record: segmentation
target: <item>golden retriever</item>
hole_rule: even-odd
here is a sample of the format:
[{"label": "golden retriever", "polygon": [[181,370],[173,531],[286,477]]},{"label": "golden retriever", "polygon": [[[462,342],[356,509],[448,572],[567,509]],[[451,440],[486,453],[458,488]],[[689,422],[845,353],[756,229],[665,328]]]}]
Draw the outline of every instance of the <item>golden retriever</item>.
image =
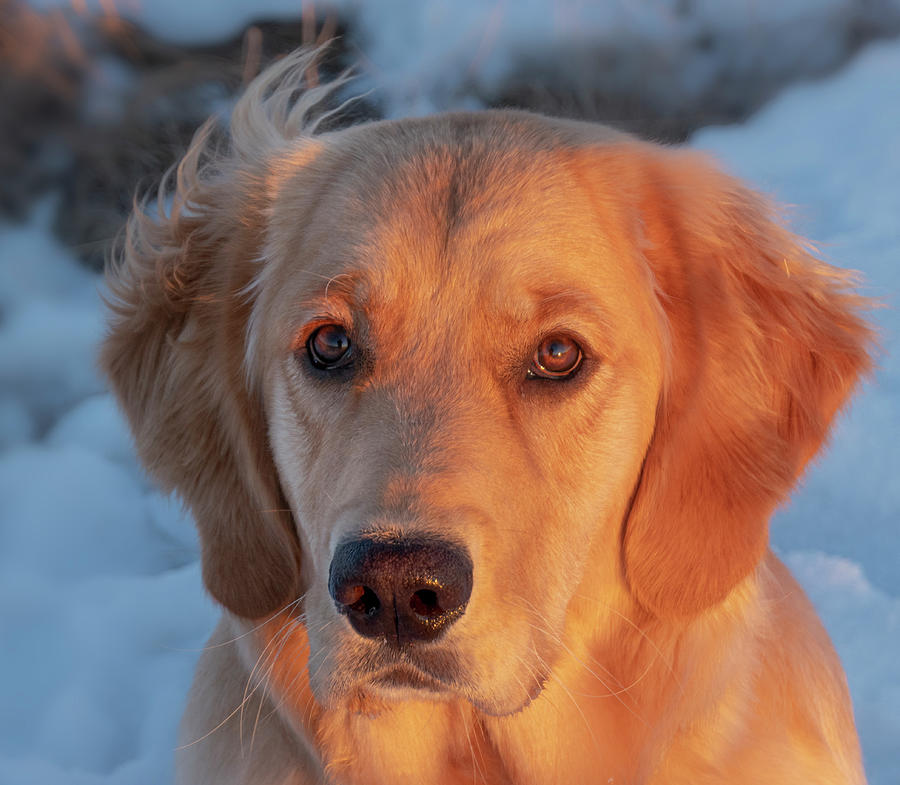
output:
[{"label": "golden retriever", "polygon": [[182,495],[200,528],[204,582],[225,613],[200,661],[182,726],[177,768],[181,784],[336,783],[343,785],[561,785],[844,784],[864,782],[850,699],[838,657],[803,592],[768,546],[767,522],[823,443],[833,419],[870,365],[871,333],[861,314],[867,306],[845,274],[821,262],[778,222],[769,204],[695,153],[663,148],[593,124],[507,111],[449,114],[321,131],[321,105],[334,84],[298,90],[313,55],[301,52],[276,64],[253,83],[233,111],[226,148],[201,131],[154,210],[138,204],[110,276],[112,317],[101,360],[132,427],[140,456],[159,484]]}]

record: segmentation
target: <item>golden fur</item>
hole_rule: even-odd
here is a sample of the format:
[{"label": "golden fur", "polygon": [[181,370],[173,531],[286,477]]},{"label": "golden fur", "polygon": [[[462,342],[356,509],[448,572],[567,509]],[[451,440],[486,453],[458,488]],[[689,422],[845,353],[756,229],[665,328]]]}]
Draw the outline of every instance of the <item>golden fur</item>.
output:
[{"label": "golden fur", "polygon": [[[141,458],[162,487],[177,490],[192,510],[201,535],[204,582],[225,613],[200,663],[182,728],[178,765],[181,783],[339,783],[343,785],[825,783],[864,782],[846,679],[826,634],[801,589],[768,548],[767,522],[827,436],[831,422],[868,366],[870,334],[845,275],[818,260],[778,223],[767,203],[694,153],[666,149],[590,124],[498,111],[375,123],[319,134],[312,119],[329,86],[296,93],[310,55],[299,53],[261,75],[235,109],[227,150],[216,150],[203,129],[178,169],[172,203],[162,188],[157,212],[138,204],[111,278],[113,317],[101,359],[132,426]],[[377,685],[385,648],[351,630],[327,592],[329,564],[337,542],[372,526],[404,532],[426,531],[465,544],[474,562],[474,585],[466,612],[438,641],[410,648],[405,661],[444,684],[443,692]],[[304,372],[304,341],[316,324],[349,324],[365,356],[351,376],[321,381]],[[586,358],[577,376],[564,382],[528,379],[525,370],[540,338],[561,329],[579,335]]]}]

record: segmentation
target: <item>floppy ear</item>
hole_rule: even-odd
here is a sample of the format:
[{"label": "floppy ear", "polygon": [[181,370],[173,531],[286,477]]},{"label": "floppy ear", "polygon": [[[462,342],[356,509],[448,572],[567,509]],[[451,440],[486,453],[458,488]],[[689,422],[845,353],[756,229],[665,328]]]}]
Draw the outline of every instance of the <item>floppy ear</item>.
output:
[{"label": "floppy ear", "polygon": [[321,51],[300,49],[267,70],[251,84],[234,109],[226,147],[210,143],[212,120],[199,132],[177,170],[174,194],[161,185],[155,211],[143,204],[135,205],[118,259],[108,272],[113,314],[100,361],[131,424],[140,458],[163,488],[177,490],[193,511],[201,538],[204,583],[214,598],[235,614],[251,619],[265,616],[298,597],[300,590],[300,548],[292,517],[282,493],[268,443],[263,400],[247,379],[245,364],[247,327],[265,234],[265,217],[283,151],[301,151],[319,122],[329,116],[320,105],[347,77],[302,90],[304,79]]},{"label": "floppy ear", "polygon": [[242,364],[249,305],[242,293],[251,278],[251,260],[259,256],[262,221],[248,186],[232,177],[228,183],[203,182],[197,163],[207,143],[202,133],[180,166],[174,206],[151,217],[138,205],[130,219],[118,265],[109,271],[113,316],[100,359],[134,433],[139,456],[163,489],[176,489],[193,511],[201,538],[204,582],[215,600],[242,617],[258,618],[276,610],[299,595],[299,549],[293,523],[282,495],[268,445],[262,402],[248,389]]},{"label": "floppy ear", "polygon": [[867,351],[873,336],[859,314],[867,301],[849,291],[849,275],[814,258],[799,241],[777,223],[766,202],[694,154],[660,150],[649,154],[639,200],[646,255],[656,282],[668,341],[668,365],[653,436],[623,535],[626,577],[641,605],[660,616],[691,615],[722,600],[736,584],[753,571],[767,549],[769,519],[825,439],[833,419],[871,363]]}]

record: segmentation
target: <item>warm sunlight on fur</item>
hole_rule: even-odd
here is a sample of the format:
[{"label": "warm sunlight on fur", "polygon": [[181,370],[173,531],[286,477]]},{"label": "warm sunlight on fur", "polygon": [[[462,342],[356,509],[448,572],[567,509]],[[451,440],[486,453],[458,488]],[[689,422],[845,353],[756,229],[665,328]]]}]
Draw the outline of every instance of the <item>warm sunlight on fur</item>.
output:
[{"label": "warm sunlight on fur", "polygon": [[768,547],[768,521],[825,440],[832,421],[869,365],[869,331],[847,275],[823,263],[781,226],[767,203],[694,153],[665,149],[598,126],[509,111],[443,115],[318,132],[314,118],[333,85],[297,92],[312,55],[288,57],[256,80],[233,112],[228,149],[214,146],[203,129],[156,205],[137,205],[111,278],[113,317],[102,360],[134,432],[140,456],[157,481],[186,499],[200,530],[205,583],[225,614],[200,662],[181,732],[178,780],[186,785],[273,783],[364,785],[528,785],[858,784],[864,781],[850,701],[840,663],[804,593]]}]

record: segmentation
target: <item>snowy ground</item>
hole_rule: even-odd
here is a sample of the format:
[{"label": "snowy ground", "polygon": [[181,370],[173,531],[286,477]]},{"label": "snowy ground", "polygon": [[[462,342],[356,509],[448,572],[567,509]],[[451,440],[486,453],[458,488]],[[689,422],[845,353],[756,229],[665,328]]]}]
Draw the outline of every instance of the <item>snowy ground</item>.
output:
[{"label": "snowy ground", "polygon": [[[202,592],[193,530],[176,505],[158,494],[139,472],[125,427],[94,368],[94,350],[103,328],[97,281],[50,239],[48,203],[35,211],[27,227],[0,226],[0,667],[0,785],[119,785],[168,782],[177,721],[196,658],[217,613]],[[867,292],[883,299],[888,307],[873,314],[883,331],[881,368],[837,429],[829,454],[812,469],[803,488],[773,525],[773,538],[820,610],[847,668],[871,785],[900,784],[900,358],[898,352],[900,264],[900,44],[870,46],[841,73],[823,82],[791,88],[745,126],[702,131],[691,144],[714,154],[723,165],[794,208],[794,227],[816,241],[826,259],[864,272]],[[430,52],[428,63],[391,63],[389,35],[372,51],[399,107],[405,99],[411,112],[429,108],[440,91],[423,100],[402,91],[452,57],[454,43],[469,27],[457,25],[441,58]],[[502,52],[529,43],[521,29],[499,31],[490,50],[495,75],[503,70]],[[824,24],[853,4],[830,0],[822,4]],[[233,1],[220,16],[232,23],[249,6]],[[783,9],[807,7],[811,1],[777,4]],[[628,4],[610,3],[623,15]],[[410,32],[400,24],[390,35]],[[558,3],[573,12],[579,4]]]}]

